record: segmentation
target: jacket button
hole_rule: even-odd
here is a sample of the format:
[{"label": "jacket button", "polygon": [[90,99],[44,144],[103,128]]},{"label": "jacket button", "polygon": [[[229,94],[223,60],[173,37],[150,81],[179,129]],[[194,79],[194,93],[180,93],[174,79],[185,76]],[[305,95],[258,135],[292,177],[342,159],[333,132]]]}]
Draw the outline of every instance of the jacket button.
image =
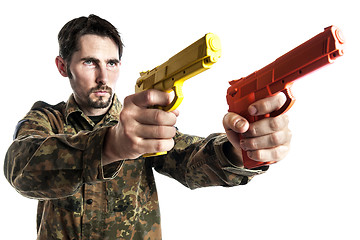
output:
[{"label": "jacket button", "polygon": [[93,201],[92,199],[88,199],[87,201],[86,199],[86,203],[90,205],[94,202]]}]

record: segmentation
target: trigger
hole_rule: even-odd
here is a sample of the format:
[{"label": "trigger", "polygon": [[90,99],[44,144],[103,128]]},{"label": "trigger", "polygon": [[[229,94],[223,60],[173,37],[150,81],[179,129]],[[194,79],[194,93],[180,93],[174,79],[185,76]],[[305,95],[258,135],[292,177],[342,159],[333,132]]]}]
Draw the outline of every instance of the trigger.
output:
[{"label": "trigger", "polygon": [[275,117],[280,115],[286,112],[292,107],[295,102],[296,99],[295,98],[292,94],[290,88],[287,88],[282,91],[285,95],[286,97],[286,101],[283,106],[279,109],[275,111],[270,114],[270,117]]},{"label": "trigger", "polygon": [[176,109],[181,103],[184,97],[182,91],[182,84],[177,84],[172,88],[173,90],[175,95],[173,101],[167,106],[162,109],[165,111],[172,111]]}]

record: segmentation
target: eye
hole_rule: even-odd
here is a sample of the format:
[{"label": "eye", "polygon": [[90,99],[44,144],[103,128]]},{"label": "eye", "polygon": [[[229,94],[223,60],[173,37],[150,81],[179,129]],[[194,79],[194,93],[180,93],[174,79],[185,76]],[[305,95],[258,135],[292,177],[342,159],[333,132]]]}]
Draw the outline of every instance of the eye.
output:
[{"label": "eye", "polygon": [[117,62],[113,61],[109,61],[108,64],[109,67],[115,67],[119,64]]},{"label": "eye", "polygon": [[93,61],[91,60],[85,60],[84,63],[86,65],[93,65]]}]

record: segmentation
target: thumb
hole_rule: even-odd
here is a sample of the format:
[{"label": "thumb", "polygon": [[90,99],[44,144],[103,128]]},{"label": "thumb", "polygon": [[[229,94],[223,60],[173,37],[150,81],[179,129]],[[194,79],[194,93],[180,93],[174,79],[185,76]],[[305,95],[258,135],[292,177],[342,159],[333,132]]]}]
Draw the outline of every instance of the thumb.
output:
[{"label": "thumb", "polygon": [[226,114],[223,119],[223,125],[226,132],[227,133],[230,131],[238,133],[245,133],[249,128],[249,123],[246,119],[235,113],[230,112]]},{"label": "thumb", "polygon": [[249,124],[247,120],[239,115],[235,113],[230,112],[225,115],[223,119],[223,125],[228,139],[231,144],[237,149],[241,149],[240,142],[240,133],[244,133],[248,130],[249,126]]}]

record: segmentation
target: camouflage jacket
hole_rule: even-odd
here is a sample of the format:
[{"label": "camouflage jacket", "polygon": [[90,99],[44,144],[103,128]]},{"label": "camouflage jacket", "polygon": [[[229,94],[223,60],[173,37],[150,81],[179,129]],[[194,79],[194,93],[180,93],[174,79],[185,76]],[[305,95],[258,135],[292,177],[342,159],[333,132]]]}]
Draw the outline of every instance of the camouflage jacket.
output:
[{"label": "camouflage jacket", "polygon": [[121,161],[105,166],[101,166],[101,153],[104,136],[108,127],[115,125],[118,121],[121,105],[115,95],[111,108],[101,121],[95,125],[79,108],[71,95],[67,103],[63,102],[53,106],[42,102],[35,103],[29,113],[18,124],[15,138],[6,155],[4,168],[6,178],[17,191],[26,197],[38,199],[37,229],[38,239],[89,239],[93,240],[118,239],[161,239],[160,215],[156,188],[152,169],[175,179],[191,189],[202,187],[219,185],[224,186],[233,186],[247,183],[253,176],[263,172],[267,169],[249,170],[235,166],[225,157],[222,148],[227,139],[224,134],[214,134],[204,138],[177,133],[175,137],[175,147],[166,155],[155,157]]}]

